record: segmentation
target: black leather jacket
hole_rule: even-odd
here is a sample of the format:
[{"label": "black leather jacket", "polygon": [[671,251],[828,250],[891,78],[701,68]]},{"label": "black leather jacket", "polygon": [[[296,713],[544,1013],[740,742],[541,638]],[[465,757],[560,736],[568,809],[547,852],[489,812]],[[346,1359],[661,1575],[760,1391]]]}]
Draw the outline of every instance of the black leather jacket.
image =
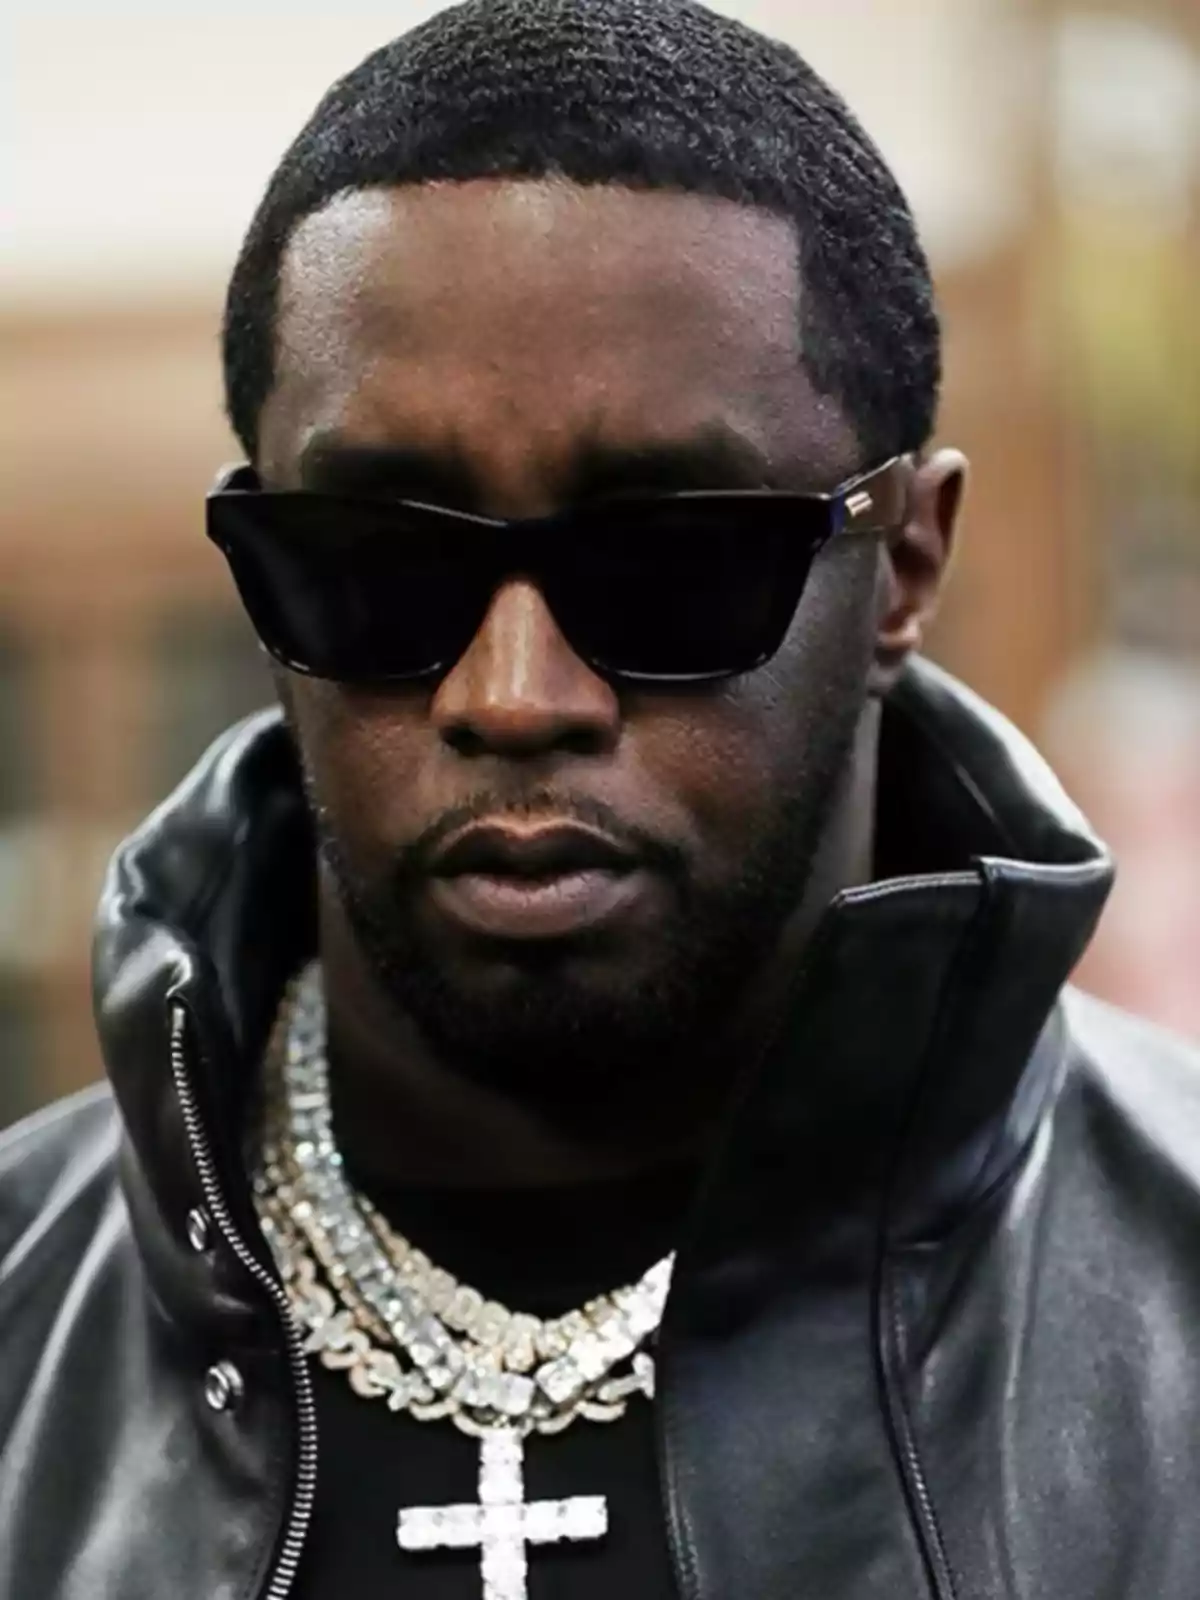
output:
[{"label": "black leather jacket", "polygon": [[[744,1081],[685,1233],[662,1339],[657,1411],[664,1504],[681,1597],[691,1600],[1196,1600],[1200,1593],[1200,1060],[1180,1043],[1064,988],[1108,891],[1110,862],[1036,756],[992,711],[923,664],[908,673],[885,714],[882,842],[912,873],[844,895],[831,907],[798,980],[789,1025]],[[312,940],[309,838],[289,741],[271,714],[235,729],[117,855],[103,895],[96,947],[97,1016],[111,1083],[56,1106],[0,1137],[0,1600],[284,1600],[302,1558],[319,1454],[306,1360],[255,1223],[239,1148],[243,1108],[279,989]]]}]

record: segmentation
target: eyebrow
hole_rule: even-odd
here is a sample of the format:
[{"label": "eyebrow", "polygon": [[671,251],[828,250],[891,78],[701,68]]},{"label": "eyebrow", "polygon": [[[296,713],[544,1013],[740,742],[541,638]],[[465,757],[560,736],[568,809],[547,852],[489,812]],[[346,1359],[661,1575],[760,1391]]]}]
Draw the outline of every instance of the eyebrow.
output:
[{"label": "eyebrow", "polygon": [[[683,438],[624,446],[594,437],[581,439],[555,489],[560,499],[567,505],[621,495],[783,487],[780,476],[763,452],[746,437],[723,423],[712,423]],[[353,493],[379,493],[477,512],[485,499],[479,475],[460,444],[437,449],[353,444],[332,433],[315,436],[299,458],[300,482],[306,489]]]},{"label": "eyebrow", "polygon": [[343,493],[382,494],[465,510],[475,510],[476,486],[473,471],[463,452],[456,447],[436,452],[415,447],[359,445],[345,441],[335,434],[319,434],[304,449],[299,460],[299,480],[303,489]]},{"label": "eyebrow", "polygon": [[747,438],[723,423],[713,423],[679,440],[649,441],[637,446],[618,446],[595,438],[583,440],[572,461],[564,487],[567,499],[578,501],[628,493],[673,493],[702,490],[755,489],[777,487],[777,477],[764,453]]}]

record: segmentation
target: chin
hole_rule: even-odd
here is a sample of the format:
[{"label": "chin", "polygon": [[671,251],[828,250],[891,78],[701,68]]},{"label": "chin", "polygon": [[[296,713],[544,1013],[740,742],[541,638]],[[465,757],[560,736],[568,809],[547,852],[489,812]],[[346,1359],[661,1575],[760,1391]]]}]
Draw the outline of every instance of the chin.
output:
[{"label": "chin", "polygon": [[379,977],[437,1054],[466,1076],[508,1086],[556,1086],[559,1092],[612,1083],[661,1064],[667,1047],[692,1031],[680,984],[670,971],[636,959],[632,951],[599,953],[557,948],[523,946],[466,959],[440,960],[411,955],[401,966],[389,961]]}]

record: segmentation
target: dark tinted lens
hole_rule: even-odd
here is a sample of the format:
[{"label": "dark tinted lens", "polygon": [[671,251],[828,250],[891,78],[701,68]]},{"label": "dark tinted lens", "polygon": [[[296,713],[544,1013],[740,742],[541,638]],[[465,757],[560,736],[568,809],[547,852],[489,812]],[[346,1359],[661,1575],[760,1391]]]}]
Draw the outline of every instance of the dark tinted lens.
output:
[{"label": "dark tinted lens", "polygon": [[591,513],[563,536],[564,544],[547,583],[547,597],[573,647],[596,667],[618,674],[668,679],[702,678],[751,670],[777,651],[791,621],[825,525],[824,517],[789,500],[763,499],[686,499],[612,505]]},{"label": "dark tinted lens", "polygon": [[289,664],[319,676],[344,681],[384,680],[432,673],[452,663],[467,647],[486,606],[487,584],[471,583],[469,574],[480,562],[467,560],[461,531],[438,525],[437,516],[388,505],[302,494],[246,494],[210,499],[210,531],[228,555],[246,610],[268,649]]}]

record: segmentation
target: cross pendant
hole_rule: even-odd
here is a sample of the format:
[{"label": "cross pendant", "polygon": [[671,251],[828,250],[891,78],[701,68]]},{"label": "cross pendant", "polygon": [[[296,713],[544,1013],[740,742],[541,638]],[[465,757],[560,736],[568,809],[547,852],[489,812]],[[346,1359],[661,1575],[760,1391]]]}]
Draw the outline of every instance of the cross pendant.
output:
[{"label": "cross pendant", "polygon": [[400,1509],[396,1538],[401,1549],[415,1551],[479,1547],[481,1554],[482,1600],[527,1600],[527,1545],[585,1541],[602,1538],[607,1531],[607,1502],[603,1496],[586,1496],[554,1501],[525,1502],[523,1467],[524,1446],[521,1434],[512,1428],[495,1428],[482,1434],[478,1503]]}]

